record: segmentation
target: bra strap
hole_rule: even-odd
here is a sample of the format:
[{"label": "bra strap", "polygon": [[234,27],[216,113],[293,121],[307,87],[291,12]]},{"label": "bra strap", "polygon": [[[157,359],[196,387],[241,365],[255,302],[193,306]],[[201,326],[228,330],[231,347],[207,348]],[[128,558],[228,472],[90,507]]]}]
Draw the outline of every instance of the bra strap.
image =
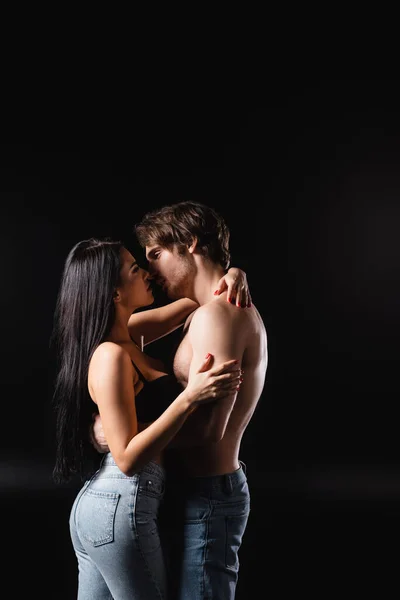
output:
[{"label": "bra strap", "polygon": [[131,358],[131,361],[137,372],[140,380],[144,383],[147,383],[147,381],[140,370]]}]

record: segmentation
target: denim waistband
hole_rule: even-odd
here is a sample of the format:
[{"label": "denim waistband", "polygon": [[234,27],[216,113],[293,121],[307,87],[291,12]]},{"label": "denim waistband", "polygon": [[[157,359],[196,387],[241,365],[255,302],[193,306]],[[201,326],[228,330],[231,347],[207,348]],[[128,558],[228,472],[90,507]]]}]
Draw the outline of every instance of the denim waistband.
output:
[{"label": "denim waistband", "polygon": [[[165,479],[165,471],[164,467],[153,461],[151,461],[144,466],[143,466],[137,474],[144,473],[161,476],[160,477]],[[104,455],[101,461],[100,468],[106,466],[110,466],[114,467],[119,468],[110,452]]]},{"label": "denim waistband", "polygon": [[247,482],[246,469],[246,464],[239,460],[240,468],[233,472],[221,475],[209,476],[201,476],[189,477],[191,476],[174,477],[173,484],[178,486],[183,485],[187,490],[205,491],[203,492],[212,491],[231,491],[238,486],[246,482]]}]

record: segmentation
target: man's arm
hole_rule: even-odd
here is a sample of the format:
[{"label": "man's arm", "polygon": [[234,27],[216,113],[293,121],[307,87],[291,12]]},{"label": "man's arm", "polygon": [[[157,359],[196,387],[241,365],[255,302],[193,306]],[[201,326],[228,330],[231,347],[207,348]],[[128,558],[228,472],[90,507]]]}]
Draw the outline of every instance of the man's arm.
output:
[{"label": "man's arm", "polygon": [[[207,347],[211,349],[215,361],[233,359],[238,360],[240,367],[244,348],[244,341],[238,333],[236,324],[238,316],[234,307],[216,302],[211,302],[197,310],[192,319],[188,333],[193,352],[189,376],[195,373],[202,361],[202,353],[207,352]],[[223,438],[230,415],[238,395],[238,390],[234,393],[218,401],[200,407],[192,413],[178,434],[170,443],[170,447],[179,447],[200,445],[206,442],[218,442]]]}]

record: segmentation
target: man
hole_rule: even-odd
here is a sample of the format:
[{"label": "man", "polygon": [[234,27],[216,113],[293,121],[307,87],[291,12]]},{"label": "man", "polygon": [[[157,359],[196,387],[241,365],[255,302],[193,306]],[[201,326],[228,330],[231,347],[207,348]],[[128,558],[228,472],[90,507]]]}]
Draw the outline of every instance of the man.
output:
[{"label": "man", "polygon": [[171,557],[171,596],[183,600],[232,600],[235,596],[239,566],[238,553],[250,511],[250,496],[244,464],[238,459],[243,434],[254,412],[264,387],[268,360],[266,328],[254,304],[239,311],[222,296],[214,294],[220,279],[229,267],[229,231],[223,219],[210,207],[191,201],[167,206],[147,214],[136,227],[137,240],[145,248],[150,272],[171,300],[188,297],[200,305],[187,319],[173,363],[174,374],[183,386],[187,385],[189,375],[197,370],[208,351],[219,361],[238,359],[244,374],[240,390],[226,398],[199,408],[194,412],[165,452],[168,481],[164,507],[165,515],[164,522],[170,527],[167,557]]}]

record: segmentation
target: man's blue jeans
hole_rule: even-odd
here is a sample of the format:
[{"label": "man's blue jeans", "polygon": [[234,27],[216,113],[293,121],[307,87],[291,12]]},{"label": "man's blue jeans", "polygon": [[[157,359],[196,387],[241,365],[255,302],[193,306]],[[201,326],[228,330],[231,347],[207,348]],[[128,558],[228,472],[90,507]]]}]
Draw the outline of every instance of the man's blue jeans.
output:
[{"label": "man's blue jeans", "polygon": [[170,578],[170,600],[234,600],[239,570],[239,560],[238,553],[246,527],[250,510],[250,497],[245,468],[242,462],[240,468],[235,472],[220,476],[186,478],[170,480],[167,474],[167,490],[162,509],[162,530],[165,536],[165,554],[167,558]]},{"label": "man's blue jeans", "polygon": [[73,546],[77,557],[79,570],[78,587],[78,600],[165,600],[167,592],[166,574],[157,522],[159,506],[165,490],[165,471],[157,463],[151,462],[139,473],[129,477],[120,471],[109,452],[103,459],[100,469],[90,480],[85,483],[74,502],[70,516],[70,529]]}]

